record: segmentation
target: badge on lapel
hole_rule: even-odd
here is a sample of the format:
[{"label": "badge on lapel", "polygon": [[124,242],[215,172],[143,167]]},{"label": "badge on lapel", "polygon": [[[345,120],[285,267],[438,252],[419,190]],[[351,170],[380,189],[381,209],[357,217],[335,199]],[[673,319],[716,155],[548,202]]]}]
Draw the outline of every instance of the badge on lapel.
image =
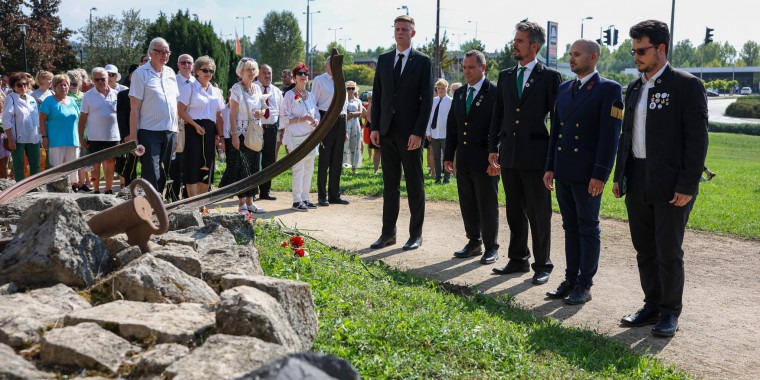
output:
[{"label": "badge on lapel", "polygon": [[664,105],[665,107],[669,106],[670,94],[666,93],[655,93],[650,96],[650,101],[649,108],[653,110],[656,109],[662,109]]}]

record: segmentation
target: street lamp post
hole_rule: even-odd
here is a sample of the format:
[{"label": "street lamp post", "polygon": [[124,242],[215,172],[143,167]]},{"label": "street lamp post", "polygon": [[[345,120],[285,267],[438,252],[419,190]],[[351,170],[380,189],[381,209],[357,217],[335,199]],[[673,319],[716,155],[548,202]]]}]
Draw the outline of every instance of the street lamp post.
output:
[{"label": "street lamp post", "polygon": [[[309,12],[308,15],[306,11],[301,13],[307,15],[306,43],[306,55],[305,62],[308,67],[311,67],[310,52],[311,49],[309,41],[310,41],[310,34],[313,41],[313,15],[315,14],[322,13],[319,10],[314,12]],[[309,8],[307,3],[307,9]],[[309,0],[312,1],[314,0]]]},{"label": "street lamp post", "polygon": [[89,23],[88,28],[89,36],[88,57],[88,63],[91,63],[91,53],[93,37],[92,30],[92,13],[93,11],[97,11],[97,8],[93,7],[89,9]]},{"label": "street lamp post", "polygon": [[24,54],[25,68],[25,72],[28,72],[27,50],[26,45],[26,30],[28,26],[27,24],[20,24],[18,25],[22,34],[23,39],[22,41]]},{"label": "street lamp post", "polygon": [[[242,21],[242,33],[244,39],[245,37],[245,19],[249,19],[252,17],[250,16],[236,16],[236,19],[241,19]],[[243,57],[246,57],[245,46],[245,42],[244,40],[242,44],[241,42],[242,48],[242,53]]]},{"label": "street lamp post", "polygon": [[397,10],[404,10],[406,15],[408,16],[409,14],[409,9],[407,5],[402,5],[402,6],[397,8]]},{"label": "street lamp post", "polygon": [[337,43],[337,31],[343,29],[343,27],[338,27],[340,28],[328,28],[328,30],[333,31],[334,31],[334,43],[338,44]]},{"label": "street lamp post", "polygon": [[591,16],[590,16],[583,18],[581,21],[581,39],[583,39],[584,35],[584,21],[587,20],[591,20],[594,18]]},{"label": "street lamp post", "polygon": [[475,34],[474,39],[477,40],[478,30],[478,22],[476,21],[468,20],[468,23],[474,23],[475,25]]},{"label": "street lamp post", "polygon": [[342,45],[348,52],[347,42],[353,39],[351,38],[343,38],[339,39],[342,41]]}]

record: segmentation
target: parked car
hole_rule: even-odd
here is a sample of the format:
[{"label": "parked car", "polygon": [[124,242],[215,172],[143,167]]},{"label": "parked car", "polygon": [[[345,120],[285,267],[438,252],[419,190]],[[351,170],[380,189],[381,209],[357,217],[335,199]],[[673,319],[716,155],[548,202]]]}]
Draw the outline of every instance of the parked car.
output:
[{"label": "parked car", "polygon": [[752,89],[749,87],[743,87],[740,92],[741,95],[751,95],[752,93]]},{"label": "parked car", "polygon": [[715,97],[719,96],[719,93],[716,91],[712,89],[707,89],[706,92],[708,97]]}]

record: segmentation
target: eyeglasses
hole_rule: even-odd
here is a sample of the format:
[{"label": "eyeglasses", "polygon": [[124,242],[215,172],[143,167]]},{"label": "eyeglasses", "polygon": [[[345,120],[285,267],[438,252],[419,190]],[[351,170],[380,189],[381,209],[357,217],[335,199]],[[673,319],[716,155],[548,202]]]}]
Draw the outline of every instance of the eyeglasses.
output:
[{"label": "eyeglasses", "polygon": [[117,77],[118,74],[114,73],[108,73],[108,77]]},{"label": "eyeglasses", "polygon": [[202,68],[198,70],[202,71],[203,73],[210,74],[214,74],[215,72],[216,71],[212,69]]},{"label": "eyeglasses", "polygon": [[15,85],[16,87],[21,88],[29,86],[29,83],[25,82],[17,82]]},{"label": "eyeglasses", "polygon": [[156,49],[152,49],[153,51],[162,56],[169,56],[171,53],[171,51],[167,50],[168,51],[163,51]]},{"label": "eyeglasses", "polygon": [[295,73],[296,76],[307,76],[308,78],[309,72],[300,71]]},{"label": "eyeglasses", "polygon": [[646,50],[651,49],[649,48],[653,48],[657,47],[655,45],[651,45],[651,46],[644,48],[631,49],[630,52],[631,56],[633,56],[637,55],[642,56],[646,54]]},{"label": "eyeglasses", "polygon": [[96,82],[105,82],[106,80],[106,78],[93,78],[93,81]]},{"label": "eyeglasses", "polygon": [[354,91],[355,89],[355,87],[347,87],[347,89],[346,87],[347,91]]},{"label": "eyeglasses", "polygon": [[178,63],[181,65],[191,65],[194,63],[190,61],[183,61]]}]

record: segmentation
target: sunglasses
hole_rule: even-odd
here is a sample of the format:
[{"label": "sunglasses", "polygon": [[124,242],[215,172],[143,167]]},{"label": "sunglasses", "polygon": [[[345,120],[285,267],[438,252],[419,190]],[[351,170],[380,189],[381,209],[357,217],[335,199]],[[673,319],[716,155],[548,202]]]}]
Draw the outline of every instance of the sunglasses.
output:
[{"label": "sunglasses", "polygon": [[355,87],[347,87],[346,89],[349,91],[354,91],[355,89]]},{"label": "sunglasses", "polygon": [[70,85],[71,87],[75,87],[78,86],[78,82],[71,82]]},{"label": "sunglasses", "polygon": [[111,77],[115,77],[118,75],[115,73],[108,73],[108,76]]},{"label": "sunglasses", "polygon": [[164,51],[156,49],[152,49],[153,51],[162,56],[169,56],[171,53],[171,51],[167,50],[168,51]]},{"label": "sunglasses", "polygon": [[210,74],[214,74],[215,72],[215,70],[206,68],[202,68],[198,70],[204,72],[202,73]]},{"label": "sunglasses", "polygon": [[309,72],[299,71],[300,72],[296,72],[296,76],[308,76],[309,74]]},{"label": "sunglasses", "polygon": [[650,49],[651,48],[655,48],[655,45],[651,45],[651,46],[644,48],[631,49],[630,52],[631,56],[633,56],[637,55],[642,56],[646,54],[646,50]]},{"label": "sunglasses", "polygon": [[29,83],[25,82],[18,82],[14,85],[19,88],[30,86],[29,85]]},{"label": "sunglasses", "polygon": [[181,65],[191,65],[194,63],[190,61],[183,61],[178,63]]}]

